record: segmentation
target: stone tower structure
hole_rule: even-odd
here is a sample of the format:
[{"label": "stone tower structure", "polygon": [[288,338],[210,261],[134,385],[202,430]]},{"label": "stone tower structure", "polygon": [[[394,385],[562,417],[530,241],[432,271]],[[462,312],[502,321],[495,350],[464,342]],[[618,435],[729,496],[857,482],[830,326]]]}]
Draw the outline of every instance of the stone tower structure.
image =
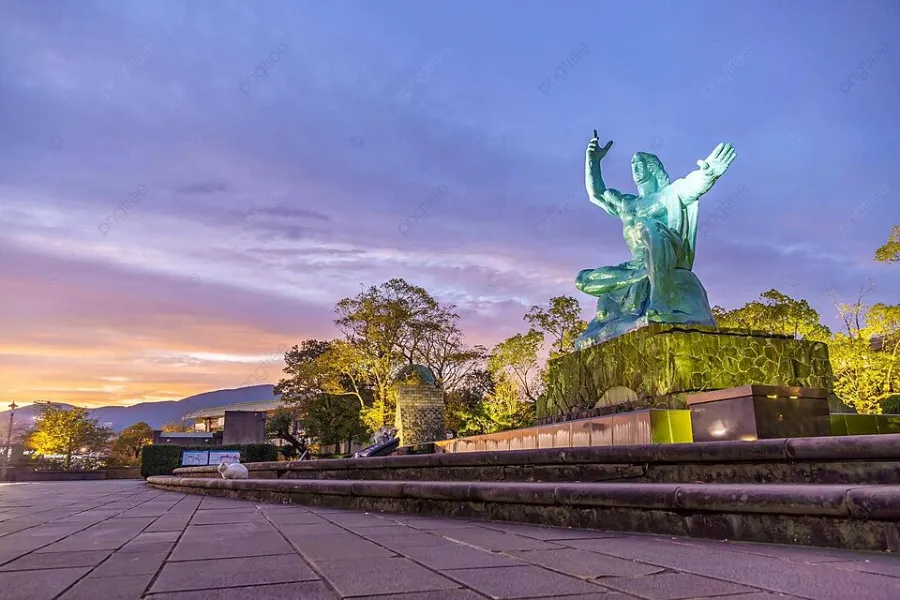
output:
[{"label": "stone tower structure", "polygon": [[434,375],[426,366],[413,364],[404,367],[395,378],[397,393],[396,426],[401,447],[410,446],[446,439],[444,391],[437,385]]}]

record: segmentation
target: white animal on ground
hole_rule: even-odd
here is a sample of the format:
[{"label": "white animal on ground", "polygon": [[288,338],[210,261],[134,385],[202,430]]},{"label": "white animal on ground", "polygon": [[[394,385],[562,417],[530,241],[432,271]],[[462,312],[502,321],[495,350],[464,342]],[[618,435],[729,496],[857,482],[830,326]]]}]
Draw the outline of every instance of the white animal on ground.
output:
[{"label": "white animal on ground", "polygon": [[218,465],[217,469],[224,479],[248,479],[249,475],[247,468],[243,465],[238,463],[232,463],[230,464],[222,463]]}]

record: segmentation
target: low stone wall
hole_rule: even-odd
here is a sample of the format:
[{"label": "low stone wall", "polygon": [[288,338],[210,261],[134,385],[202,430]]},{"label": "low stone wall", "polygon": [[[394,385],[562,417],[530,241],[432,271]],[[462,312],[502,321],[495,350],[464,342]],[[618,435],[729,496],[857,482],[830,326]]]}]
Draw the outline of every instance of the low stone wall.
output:
[{"label": "low stone wall", "polygon": [[360,510],[476,518],[550,525],[772,543],[783,543],[877,551],[899,552],[900,486],[821,486],[670,484],[576,484],[410,481],[237,480],[162,477],[148,477],[148,483],[157,489],[269,502],[342,507]]},{"label": "low stone wall", "polygon": [[72,481],[106,480],[119,479],[141,479],[140,468],[118,468],[102,469],[91,471],[35,471],[31,469],[18,467],[11,467],[7,473],[7,481],[14,482],[39,482]]},{"label": "low stone wall", "polygon": [[[747,442],[719,442],[529,450],[400,456],[284,462],[247,463],[251,479],[381,480],[400,481],[485,481],[604,482],[621,481],[644,482],[771,483],[795,483],[900,484],[900,435],[784,439]],[[187,467],[174,470],[177,477],[214,478],[220,475],[211,467]]]},{"label": "low stone wall", "polygon": [[586,446],[618,446],[663,443],[685,443],[693,441],[690,410],[672,410],[650,409],[617,414],[589,419],[581,419],[483,435],[436,441],[435,445],[445,452],[449,453],[581,447]]}]

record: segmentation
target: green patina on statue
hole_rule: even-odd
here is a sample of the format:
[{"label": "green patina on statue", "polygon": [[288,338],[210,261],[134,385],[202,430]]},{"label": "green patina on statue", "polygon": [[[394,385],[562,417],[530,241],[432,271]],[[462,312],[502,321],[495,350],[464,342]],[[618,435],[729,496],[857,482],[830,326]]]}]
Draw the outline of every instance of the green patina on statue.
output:
[{"label": "green patina on statue", "polygon": [[612,146],[611,140],[601,149],[596,129],[586,152],[586,186],[590,201],[622,220],[624,239],[631,252],[631,260],[620,265],[580,271],[575,281],[578,289],[597,298],[597,314],[586,330],[576,341],[576,347],[582,349],[652,323],[685,324],[715,326],[706,291],[692,270],[694,260],[697,229],[698,201],[726,171],[737,155],[731,144],[719,144],[706,160],[697,161],[699,169],[671,183],[659,157],[638,151],[632,159],[632,174],[639,193],[635,196],[607,188],[602,178],[600,164]]}]

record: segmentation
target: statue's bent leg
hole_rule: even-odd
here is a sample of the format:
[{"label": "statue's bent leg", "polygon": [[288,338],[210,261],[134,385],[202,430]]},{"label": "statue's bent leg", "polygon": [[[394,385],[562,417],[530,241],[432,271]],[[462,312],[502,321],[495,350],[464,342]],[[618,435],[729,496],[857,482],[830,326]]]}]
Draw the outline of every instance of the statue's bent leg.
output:
[{"label": "statue's bent leg", "polygon": [[626,262],[622,265],[581,270],[576,278],[575,285],[578,290],[593,296],[598,297],[632,285],[643,277],[643,273],[638,273]]},{"label": "statue's bent leg", "polygon": [[670,303],[673,291],[670,287],[672,273],[676,267],[680,244],[674,234],[664,225],[655,221],[650,221],[641,226],[640,237],[646,252],[647,271],[650,283],[650,306],[647,313],[649,318],[671,313]]}]

